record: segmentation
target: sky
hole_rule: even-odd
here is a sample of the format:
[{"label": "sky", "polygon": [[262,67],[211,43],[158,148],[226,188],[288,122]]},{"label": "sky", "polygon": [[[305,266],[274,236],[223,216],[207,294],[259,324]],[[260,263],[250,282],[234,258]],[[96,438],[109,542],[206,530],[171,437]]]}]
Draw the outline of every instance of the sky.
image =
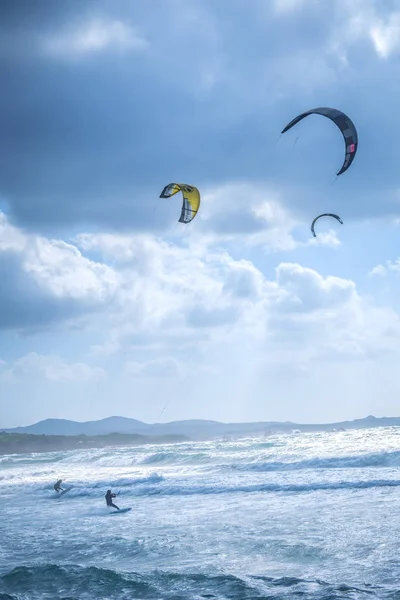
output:
[{"label": "sky", "polygon": [[[400,188],[399,184],[400,94],[400,3],[394,0],[172,0],[71,0],[2,0],[0,10],[0,427],[24,426],[49,417],[86,421],[118,414],[150,422],[198,418],[227,421],[286,420],[315,423],[374,416],[400,416]],[[294,116],[321,105],[345,111],[357,126],[360,147],[349,170],[336,178],[344,158],[344,141],[337,127],[325,117],[311,115],[282,136],[280,132]],[[159,199],[162,188],[172,181],[198,186],[201,194],[200,212],[190,224],[179,223],[182,197]],[[322,217],[316,225],[317,237],[312,237],[309,226],[316,215],[326,212],[338,213],[344,222]]]}]

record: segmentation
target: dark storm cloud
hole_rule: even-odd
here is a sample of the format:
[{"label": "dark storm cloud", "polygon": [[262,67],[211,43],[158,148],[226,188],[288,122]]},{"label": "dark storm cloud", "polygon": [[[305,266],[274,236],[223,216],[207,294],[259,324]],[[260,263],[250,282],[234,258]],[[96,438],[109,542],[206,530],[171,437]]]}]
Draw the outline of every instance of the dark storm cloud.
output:
[{"label": "dark storm cloud", "polygon": [[[176,219],[169,210],[156,210],[159,191],[170,181],[187,181],[200,187],[233,179],[263,178],[311,188],[320,182],[319,167],[332,157],[332,175],[335,171],[337,158],[324,135],[326,125],[319,120],[318,128],[293,133],[305,137],[301,149],[276,146],[276,139],[286,122],[311,105],[334,105],[346,111],[355,120],[360,136],[359,153],[346,179],[354,214],[390,212],[386,200],[377,205],[377,195],[396,186],[397,160],[392,150],[397,147],[400,124],[393,116],[397,114],[400,85],[396,74],[399,64],[397,58],[383,63],[368,48],[367,60],[352,52],[358,72],[345,71],[339,86],[338,74],[318,93],[302,85],[293,58],[300,49],[312,59],[327,36],[335,11],[326,6],[306,11],[294,19],[273,17],[265,3],[226,2],[182,3],[177,0],[146,2],[105,1],[55,2],[48,0],[25,2],[1,2],[0,71],[3,91],[0,96],[0,195],[7,201],[13,222],[42,231],[79,226],[101,226],[110,229],[158,229]],[[45,50],[48,38],[60,39],[93,19],[117,20],[136,31],[147,42],[148,46],[121,50],[109,47],[77,57],[50,55]],[[207,76],[215,77],[214,83],[207,84]],[[288,201],[298,208],[295,196]],[[343,150],[340,139],[332,142]]]}]

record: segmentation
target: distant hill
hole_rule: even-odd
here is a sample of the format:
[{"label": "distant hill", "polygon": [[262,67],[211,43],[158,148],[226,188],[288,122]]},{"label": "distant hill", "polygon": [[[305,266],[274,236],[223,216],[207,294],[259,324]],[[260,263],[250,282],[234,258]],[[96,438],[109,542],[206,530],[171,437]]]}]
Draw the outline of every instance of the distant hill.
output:
[{"label": "distant hill", "polygon": [[113,416],[97,421],[79,422],[62,419],[47,419],[32,425],[5,430],[6,432],[46,435],[100,435],[111,433],[142,433],[151,426],[134,419]]},{"label": "distant hill", "polygon": [[329,431],[341,429],[362,429],[376,427],[400,426],[400,417],[387,417],[377,418],[371,415],[366,418],[327,424],[301,424],[290,422],[273,422],[227,423],[205,420],[192,420],[178,421],[166,423],[148,424],[135,419],[115,416],[96,421],[80,422],[61,419],[48,419],[29,426],[2,430],[11,433],[22,433],[26,434],[76,436],[84,434],[94,436],[114,433],[125,434],[138,434],[147,436],[174,435],[183,435],[193,440],[212,439],[228,436],[236,437],[246,435],[282,432],[290,432],[294,430],[306,431]]}]

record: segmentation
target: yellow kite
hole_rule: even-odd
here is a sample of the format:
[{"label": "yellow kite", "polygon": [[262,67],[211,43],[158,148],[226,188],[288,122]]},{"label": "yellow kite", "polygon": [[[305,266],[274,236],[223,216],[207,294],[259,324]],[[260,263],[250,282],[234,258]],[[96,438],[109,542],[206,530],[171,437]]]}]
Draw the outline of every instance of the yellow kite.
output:
[{"label": "yellow kite", "polygon": [[198,189],[193,186],[185,184],[169,183],[163,190],[159,198],[169,198],[180,191],[182,192],[183,200],[181,215],[179,221],[186,224],[192,221],[198,212],[200,205],[200,194]]}]

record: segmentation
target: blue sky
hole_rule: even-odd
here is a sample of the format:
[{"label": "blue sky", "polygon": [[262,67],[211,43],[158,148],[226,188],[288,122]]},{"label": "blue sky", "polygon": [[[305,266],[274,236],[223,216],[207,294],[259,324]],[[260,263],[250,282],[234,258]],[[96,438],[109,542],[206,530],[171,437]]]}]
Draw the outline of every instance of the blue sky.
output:
[{"label": "blue sky", "polygon": [[[154,422],[164,409],[161,420],[204,418],[231,421],[270,420],[329,421],[366,416],[399,415],[400,301],[400,191],[399,186],[400,10],[397,2],[372,0],[112,0],[84,0],[70,3],[16,0],[0,4],[1,140],[0,193],[0,427],[23,425],[48,417],[88,420],[117,414]],[[297,114],[318,106],[333,106],[350,115],[359,132],[359,150],[350,170],[335,179],[344,157],[344,141],[334,124],[319,116],[310,116],[280,138],[278,133]],[[180,198],[158,199],[163,186],[175,180],[198,186],[202,199],[200,212],[190,225],[179,224]],[[313,239],[308,228],[315,215],[325,212],[339,213],[345,225],[327,219],[317,222],[318,237]]]}]

